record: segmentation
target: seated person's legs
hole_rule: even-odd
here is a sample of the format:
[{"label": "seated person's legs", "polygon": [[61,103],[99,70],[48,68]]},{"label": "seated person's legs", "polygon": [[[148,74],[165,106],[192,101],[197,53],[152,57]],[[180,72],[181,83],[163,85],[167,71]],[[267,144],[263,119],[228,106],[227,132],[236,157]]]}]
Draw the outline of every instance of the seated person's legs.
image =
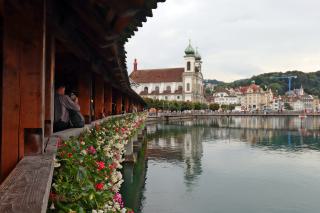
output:
[{"label": "seated person's legs", "polygon": [[61,121],[56,122],[54,123],[54,127],[53,131],[56,132],[64,130],[68,128],[69,128],[69,124]]}]

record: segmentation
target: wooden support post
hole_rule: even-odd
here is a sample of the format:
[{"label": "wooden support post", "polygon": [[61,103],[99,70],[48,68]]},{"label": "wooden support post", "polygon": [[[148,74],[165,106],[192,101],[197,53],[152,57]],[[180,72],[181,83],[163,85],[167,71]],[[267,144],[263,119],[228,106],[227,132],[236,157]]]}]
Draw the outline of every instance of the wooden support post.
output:
[{"label": "wooden support post", "polygon": [[116,114],[121,114],[122,112],[122,95],[120,91],[116,91],[116,103],[115,101],[116,107]]},{"label": "wooden support post", "polygon": [[104,81],[102,77],[100,75],[96,74],[95,75],[95,85],[94,105],[95,119],[100,119],[104,117],[105,117],[104,112]]},{"label": "wooden support post", "polygon": [[129,113],[129,99],[127,95],[124,96],[125,102],[125,112],[128,113]]},{"label": "wooden support post", "polygon": [[51,36],[53,35],[47,35],[47,39],[46,48],[47,52],[46,59],[46,63],[45,84],[45,136],[49,136],[53,133],[54,111],[54,93],[55,89],[54,87],[55,65],[55,42],[54,37]]},{"label": "wooden support post", "polygon": [[129,112],[132,113],[133,111],[133,103],[131,98],[129,98]]},{"label": "wooden support post", "polygon": [[90,72],[83,71],[78,75],[79,77],[78,82],[79,98],[78,96],[80,108],[81,112],[85,119],[85,122],[86,124],[91,123],[91,103],[92,83],[92,77]]},{"label": "wooden support post", "polygon": [[44,97],[45,91],[44,87],[45,69],[45,43],[46,39],[45,14],[45,1],[29,0],[27,6],[23,4],[17,7],[17,1],[5,0],[3,4],[3,56],[4,60],[3,65],[3,86],[2,95],[3,99],[2,106],[2,131],[1,164],[1,179],[8,175],[10,171],[14,168],[17,162],[26,154],[34,154],[41,153],[43,148],[44,118],[45,120],[44,105]]},{"label": "wooden support post", "polygon": [[121,113],[125,113],[126,112],[125,105],[125,96],[122,92],[121,94],[121,107],[122,105],[121,109]]},{"label": "wooden support post", "polygon": [[112,115],[112,88],[109,84],[105,83],[104,86],[104,107],[105,115],[107,116]]}]

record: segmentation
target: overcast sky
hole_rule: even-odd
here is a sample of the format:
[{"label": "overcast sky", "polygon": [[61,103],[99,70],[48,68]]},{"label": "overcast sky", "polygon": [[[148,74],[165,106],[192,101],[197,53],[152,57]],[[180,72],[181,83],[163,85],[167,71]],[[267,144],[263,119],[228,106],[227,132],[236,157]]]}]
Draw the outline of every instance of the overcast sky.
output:
[{"label": "overcast sky", "polygon": [[168,0],[164,3],[160,3],[157,9],[153,11],[153,15],[126,44],[128,69],[130,74],[134,57],[138,59],[138,68],[145,69],[175,67],[182,67],[184,51],[190,38],[193,46],[198,47],[203,60],[203,72],[204,78],[231,81],[242,78],[247,78],[260,73],[293,70],[298,70],[309,72],[320,70],[320,0]]}]

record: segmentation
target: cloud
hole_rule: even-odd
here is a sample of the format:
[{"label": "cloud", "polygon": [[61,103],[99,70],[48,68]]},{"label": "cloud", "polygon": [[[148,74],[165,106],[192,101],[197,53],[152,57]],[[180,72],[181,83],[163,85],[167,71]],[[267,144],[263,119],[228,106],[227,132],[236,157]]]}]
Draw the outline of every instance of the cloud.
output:
[{"label": "cloud", "polygon": [[147,21],[144,25],[126,45],[128,56],[128,68],[132,70],[132,62],[134,58],[138,58],[140,68],[158,68],[183,66],[183,53],[190,37],[194,46],[198,46],[203,59],[203,73],[205,78],[215,78],[219,80],[230,81],[240,78],[245,78],[265,72],[293,70],[312,71],[320,70],[320,27],[318,23],[320,16],[318,9],[320,5],[320,1],[316,0],[233,0],[168,0],[164,3],[160,3],[158,9],[153,11],[154,16]]}]

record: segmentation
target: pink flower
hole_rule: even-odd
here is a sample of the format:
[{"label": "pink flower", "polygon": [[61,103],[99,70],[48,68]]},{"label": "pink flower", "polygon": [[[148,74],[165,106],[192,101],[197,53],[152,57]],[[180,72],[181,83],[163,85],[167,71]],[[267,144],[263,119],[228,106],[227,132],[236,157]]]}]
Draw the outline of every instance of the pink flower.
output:
[{"label": "pink flower", "polygon": [[118,203],[119,203],[120,207],[123,208],[124,206],[124,205],[121,194],[120,193],[116,193],[113,198],[114,201]]},{"label": "pink flower", "polygon": [[114,161],[113,163],[109,165],[109,169],[112,170],[113,170],[117,168],[117,165]]},{"label": "pink flower", "polygon": [[96,162],[99,172],[100,171],[105,168],[105,163],[101,161],[97,161],[99,162]]},{"label": "pink flower", "polygon": [[87,150],[89,154],[94,154],[92,155],[96,154],[96,150],[93,146],[89,146],[87,149]]},{"label": "pink flower", "polygon": [[96,190],[97,190],[101,191],[104,187],[104,183],[102,181],[101,183],[97,183],[95,186]]},{"label": "pink flower", "polygon": [[59,148],[65,146],[65,145],[62,139],[59,137],[57,141],[57,147]]}]

